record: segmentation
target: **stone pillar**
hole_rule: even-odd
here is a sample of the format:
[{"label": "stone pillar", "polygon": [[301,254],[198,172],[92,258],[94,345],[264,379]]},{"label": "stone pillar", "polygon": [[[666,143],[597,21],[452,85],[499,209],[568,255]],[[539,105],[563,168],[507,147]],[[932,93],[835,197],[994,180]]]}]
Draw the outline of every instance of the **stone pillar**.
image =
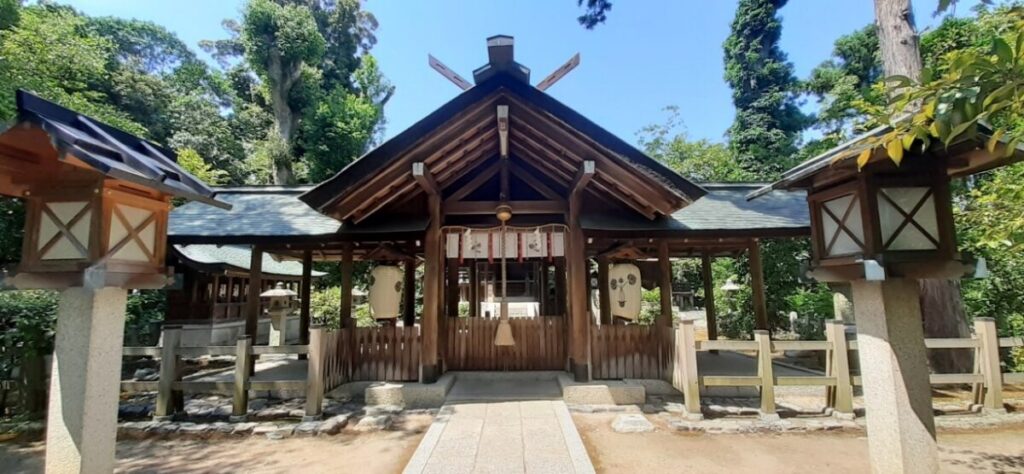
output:
[{"label": "stone pillar", "polygon": [[832,283],[828,285],[833,292],[833,302],[835,319],[843,321],[844,323],[851,324],[855,323],[855,317],[852,299],[852,291],[849,283]]},{"label": "stone pillar", "polygon": [[127,290],[120,288],[89,289],[85,288],[69,288],[62,291],[58,312],[47,424],[45,469],[46,473],[112,473],[114,466],[117,416]]},{"label": "stone pillar", "polygon": [[938,473],[938,459],[927,361],[919,299],[919,283],[911,279],[891,279],[884,281],[868,281],[860,280],[852,282],[853,303],[856,315],[860,366],[872,368],[862,373],[869,451],[873,473]]},{"label": "stone pillar", "polygon": [[269,311],[271,320],[270,325],[268,345],[271,346],[281,346],[286,345],[287,329],[287,316],[290,312],[290,309],[282,309]]}]

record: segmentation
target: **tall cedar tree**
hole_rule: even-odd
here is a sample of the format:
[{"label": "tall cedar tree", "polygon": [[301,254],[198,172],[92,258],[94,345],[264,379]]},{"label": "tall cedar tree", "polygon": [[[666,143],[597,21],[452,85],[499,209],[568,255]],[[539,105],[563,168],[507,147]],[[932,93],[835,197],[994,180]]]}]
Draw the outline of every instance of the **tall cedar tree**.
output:
[{"label": "tall cedar tree", "polygon": [[786,4],[786,0],[740,0],[732,26],[732,32],[724,44],[725,54],[725,78],[732,89],[736,115],[734,123],[728,132],[731,149],[743,168],[765,179],[774,178],[785,169],[795,151],[799,134],[809,123],[808,117],[799,110],[795,94],[797,83],[792,66],[779,46],[782,24],[776,12]]}]

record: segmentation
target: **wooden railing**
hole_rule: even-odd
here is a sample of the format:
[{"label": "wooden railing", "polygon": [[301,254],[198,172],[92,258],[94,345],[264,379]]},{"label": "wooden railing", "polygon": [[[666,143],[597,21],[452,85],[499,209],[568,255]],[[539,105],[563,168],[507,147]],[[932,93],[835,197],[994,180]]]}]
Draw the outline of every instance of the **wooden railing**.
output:
[{"label": "wooden railing", "polygon": [[[291,390],[307,392],[307,415],[316,416],[320,415],[323,387],[320,383],[307,383],[308,380],[322,380],[321,350],[310,352],[308,345],[272,346],[253,346],[250,337],[239,338],[235,346],[180,347],[181,328],[165,327],[162,337],[162,345],[157,347],[124,347],[123,356],[149,356],[160,360],[159,381],[121,381],[121,390],[128,393],[143,392],[158,392],[154,412],[154,417],[170,417],[174,411],[173,393],[177,391],[184,392],[217,393],[233,396],[232,417],[246,417],[248,407],[249,391]],[[287,380],[262,381],[252,380],[253,356],[267,354],[304,354],[310,353],[307,380]],[[207,356],[228,356],[235,355],[234,376],[231,381],[182,381],[180,359]],[[311,344],[319,344],[321,329],[311,330]]]},{"label": "wooden railing", "polygon": [[384,327],[356,328],[353,348],[351,380],[356,381],[416,381],[419,377],[420,345],[419,327],[415,326],[406,327],[386,326]]},{"label": "wooden railing", "polygon": [[656,325],[604,325],[591,327],[591,353],[592,375],[593,379],[618,379],[631,378],[670,379],[675,345],[673,332],[667,328],[660,330]]},{"label": "wooden railing", "polygon": [[564,370],[566,366],[566,343],[565,318],[548,316],[532,318],[513,318],[509,320],[515,342],[514,346],[504,347],[494,346],[494,339],[499,323],[498,318],[452,318],[445,322],[446,327],[445,362],[447,370]]},{"label": "wooden railing", "polygon": [[[673,385],[683,393],[685,408],[692,413],[700,413],[700,386],[746,386],[759,388],[762,414],[776,413],[774,386],[826,386],[827,404],[837,412],[853,413],[853,387],[861,385],[861,377],[851,373],[849,351],[858,350],[857,341],[848,341],[843,323],[839,321],[826,322],[826,341],[772,341],[767,331],[755,331],[754,341],[695,341],[692,321],[684,321],[676,328],[676,349],[672,379]],[[955,384],[970,384],[974,386],[975,402],[987,409],[1002,409],[1002,393],[1004,383],[1024,383],[1024,373],[1001,373],[998,348],[1024,347],[1024,338],[998,338],[994,319],[988,318],[975,318],[975,336],[970,338],[925,339],[927,349],[973,349],[975,353],[975,368],[971,373],[931,374],[930,381],[932,385]],[[714,351],[719,350],[756,353],[757,375],[717,375],[700,373],[696,357],[697,351]],[[826,351],[826,375],[777,376],[773,374],[772,353],[786,350]]]}]

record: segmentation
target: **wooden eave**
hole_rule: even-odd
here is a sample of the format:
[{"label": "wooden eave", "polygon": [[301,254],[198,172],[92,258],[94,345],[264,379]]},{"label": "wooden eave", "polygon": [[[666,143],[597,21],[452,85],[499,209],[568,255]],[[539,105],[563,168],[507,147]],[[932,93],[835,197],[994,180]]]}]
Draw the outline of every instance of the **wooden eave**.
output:
[{"label": "wooden eave", "polygon": [[[568,188],[573,176],[585,160],[595,161],[597,169],[587,195],[598,199],[618,203],[650,218],[669,214],[704,194],[704,189],[691,183],[560,103],[532,87],[499,74],[460,95],[405,131],[353,163],[337,175],[301,196],[302,200],[316,209],[341,220],[357,223],[383,209],[414,201],[422,192],[409,172],[412,163],[423,163],[443,190],[470,173],[479,171],[479,167],[499,153],[496,107],[501,104],[509,107],[509,147],[511,155],[543,173],[559,187]],[[557,211],[551,204],[537,211]],[[550,195],[551,188],[538,190]]]}]

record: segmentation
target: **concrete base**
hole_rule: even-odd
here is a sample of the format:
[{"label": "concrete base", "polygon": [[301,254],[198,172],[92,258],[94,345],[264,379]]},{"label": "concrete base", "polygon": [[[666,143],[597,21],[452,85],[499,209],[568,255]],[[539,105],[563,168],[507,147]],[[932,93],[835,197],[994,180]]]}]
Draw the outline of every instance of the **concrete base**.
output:
[{"label": "concrete base", "polygon": [[344,384],[328,393],[326,398],[363,398],[367,406],[397,406],[409,409],[430,408],[438,408],[443,405],[447,395],[455,380],[455,375],[451,373],[441,376],[435,383],[427,384],[412,382],[353,382]]},{"label": "concrete base", "polygon": [[870,460],[873,473],[938,473],[938,458],[927,361],[919,299],[919,285],[916,280],[893,279],[884,281],[852,281],[853,302],[857,326],[858,354],[861,368],[871,368],[862,372]]},{"label": "concrete base", "polygon": [[70,288],[62,291],[58,311],[47,426],[45,469],[46,473],[97,473],[112,472],[114,467],[118,404],[127,290],[119,288],[105,288],[97,290],[81,288]]},{"label": "concrete base", "polygon": [[568,374],[561,374],[558,379],[561,388],[564,401],[568,404],[591,405],[625,405],[629,404],[640,405],[646,403],[646,390],[644,385],[634,380],[628,381],[603,380],[582,383],[576,381]]}]

